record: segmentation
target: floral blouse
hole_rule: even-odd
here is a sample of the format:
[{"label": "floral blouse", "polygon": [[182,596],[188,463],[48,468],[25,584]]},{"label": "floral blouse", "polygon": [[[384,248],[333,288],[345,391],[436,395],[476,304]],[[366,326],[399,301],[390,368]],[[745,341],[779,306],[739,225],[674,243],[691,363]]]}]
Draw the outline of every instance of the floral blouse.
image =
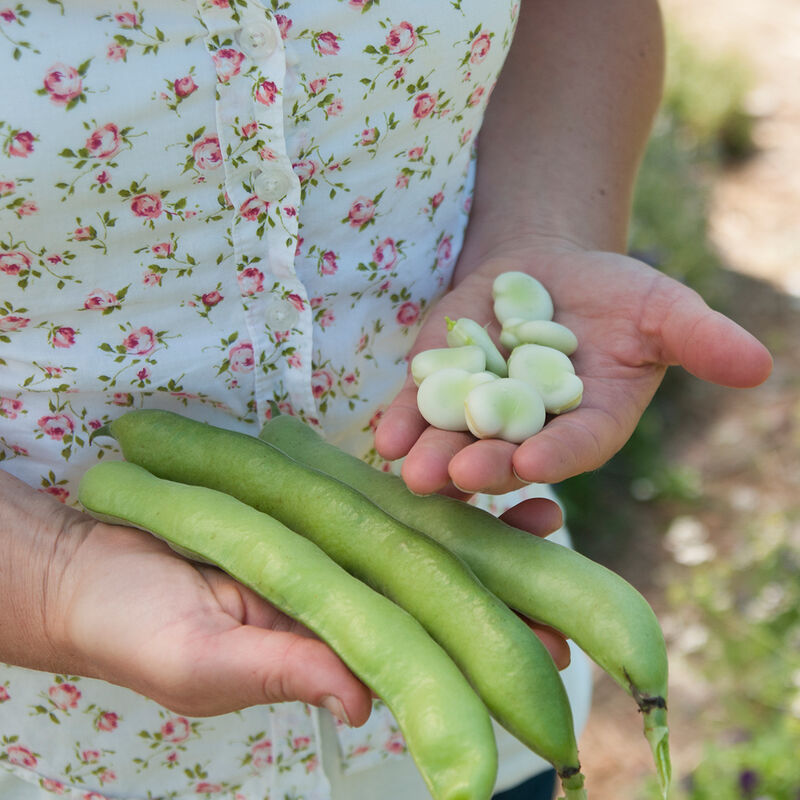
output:
[{"label": "floral blouse", "polygon": [[[8,0],[0,0],[0,454],[3,468],[65,503],[76,504],[76,483],[103,447],[119,458],[112,443],[87,443],[92,431],[130,407],[168,408],[219,425],[255,434],[270,413],[270,403],[321,428],[328,439],[384,469],[371,443],[375,423],[404,380],[405,356],[426,311],[447,290],[469,213],[476,133],[512,36],[519,4],[511,0]],[[93,800],[105,797],[162,798],[214,795],[230,798],[327,800],[331,791],[321,764],[317,713],[300,703],[267,706],[209,719],[186,719],[124,689],[94,680],[0,666],[0,765],[43,791]],[[406,750],[395,722],[379,703],[366,727],[337,731],[344,771],[358,771]]]}]

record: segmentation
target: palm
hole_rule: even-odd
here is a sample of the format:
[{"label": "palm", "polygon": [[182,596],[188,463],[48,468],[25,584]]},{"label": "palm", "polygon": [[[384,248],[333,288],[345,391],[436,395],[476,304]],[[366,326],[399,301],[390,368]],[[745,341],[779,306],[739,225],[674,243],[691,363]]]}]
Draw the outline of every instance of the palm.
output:
[{"label": "palm", "polygon": [[526,482],[556,482],[601,465],[626,442],[661,381],[667,365],[680,364],[700,378],[731,386],[752,386],[766,379],[772,363],[767,352],[755,339],[725,317],[709,309],[696,293],[636,260],[616,254],[555,250],[549,252],[505,254],[484,263],[434,308],[415,345],[414,351],[445,345],[444,316],[469,316],[490,326],[490,333],[500,333],[492,314],[491,287],[493,276],[505,270],[525,270],[539,278],[552,294],[556,310],[555,319],[573,329],[581,343],[573,358],[576,371],[584,382],[584,399],[579,409],[551,420],[540,433],[518,446],[495,440],[476,441],[467,434],[443,432],[427,427],[415,408],[413,383],[408,383],[383,418],[377,437],[378,450],[388,459],[407,455],[402,475],[415,492],[439,491],[451,480],[465,491],[505,492]]},{"label": "palm", "polygon": [[87,673],[136,690],[179,712],[194,715],[219,714],[254,704],[297,698],[318,704],[327,694],[339,694],[359,723],[369,714],[370,695],[333,652],[304,627],[214,567],[195,567],[149,535],[121,527],[99,524],[92,529],[82,547],[79,566],[87,571],[82,580],[75,581],[70,603],[71,642],[91,661]]}]

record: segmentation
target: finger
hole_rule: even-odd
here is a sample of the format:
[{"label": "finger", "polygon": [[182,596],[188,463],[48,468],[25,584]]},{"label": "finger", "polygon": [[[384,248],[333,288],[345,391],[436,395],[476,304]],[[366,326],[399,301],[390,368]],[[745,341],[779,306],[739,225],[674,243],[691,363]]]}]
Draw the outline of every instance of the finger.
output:
[{"label": "finger", "polygon": [[608,380],[586,378],[583,404],[577,409],[550,419],[541,431],[521,444],[513,453],[512,466],[517,476],[524,481],[542,483],[557,483],[579,474],[599,468],[625,444],[638,422],[640,410],[645,408],[657,388],[664,371],[663,367],[654,365],[636,369],[636,377],[621,376]]},{"label": "finger", "polygon": [[678,364],[698,378],[728,387],[743,388],[757,386],[767,379],[772,369],[772,357],[764,345],[743,328],[722,314],[711,309],[697,293],[665,277],[659,284],[659,291],[653,291],[641,329],[653,339],[660,350],[659,359],[664,364]]},{"label": "finger", "polygon": [[525,531],[537,536],[544,537],[558,530],[563,525],[563,516],[560,506],[555,502],[546,498],[530,498],[519,503],[500,515],[500,519],[507,524]]},{"label": "finger", "polygon": [[571,652],[567,641],[565,637],[553,628],[535,623],[523,617],[523,620],[540,639],[550,654],[558,669],[562,670],[569,666],[571,659]]},{"label": "finger", "polygon": [[381,457],[390,461],[404,457],[428,426],[417,408],[417,387],[409,374],[403,387],[381,417],[375,432],[375,447]]},{"label": "finger", "polygon": [[295,700],[326,708],[345,723],[355,725],[363,724],[369,716],[371,708],[371,691],[354,676],[341,659],[324,642],[289,632],[267,630],[249,625],[235,626],[223,633],[198,640],[195,653],[186,653],[187,684],[192,689],[185,712],[196,716],[214,715],[252,706]]},{"label": "finger", "polygon": [[[448,465],[455,454],[475,439],[468,433],[446,431],[428,426],[423,431],[405,458],[402,468],[402,477],[409,489],[418,494],[427,494],[444,490],[451,484]],[[469,491],[464,487],[457,487],[464,491]]]},{"label": "finger", "polygon": [[514,474],[512,460],[516,445],[497,439],[488,439],[477,441],[473,441],[454,454],[448,465],[449,474],[454,484],[466,492],[481,492],[489,494],[502,494],[522,487],[526,484]]}]

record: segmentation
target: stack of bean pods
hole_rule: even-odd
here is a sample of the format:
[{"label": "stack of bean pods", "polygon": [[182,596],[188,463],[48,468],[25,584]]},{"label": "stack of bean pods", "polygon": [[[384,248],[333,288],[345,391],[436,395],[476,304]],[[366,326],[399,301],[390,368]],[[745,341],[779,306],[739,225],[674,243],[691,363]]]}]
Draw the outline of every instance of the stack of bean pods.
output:
[{"label": "stack of bean pods", "polygon": [[664,792],[670,779],[666,715],[666,653],[660,627],[646,600],[619,576],[568,549],[510,527],[483,511],[443,496],[416,497],[398,478],[379,472],[330,445],[295,417],[277,416],[266,424],[258,438],[200,423],[170,412],[134,409],[96,432],[115,437],[127,462],[104,461],[91,468],[82,479],[78,495],[85,508],[100,519],[140,527],[160,537],[188,557],[212,562],[317,633],[393,711],[412,755],[435,800],[489,800],[496,780],[496,747],[489,715],[556,768],[567,800],[585,800],[571,712],[562,681],[545,647],[514,611],[558,629],[572,638],[633,696],[642,712]]},{"label": "stack of bean pods", "polygon": [[411,373],[418,386],[417,403],[421,414],[431,425],[446,430],[469,431],[478,438],[499,438],[514,443],[520,443],[536,433],[544,426],[547,414],[560,414],[575,408],[581,403],[583,387],[569,357],[578,347],[577,337],[570,329],[553,321],[554,307],[549,293],[541,283],[527,273],[511,271],[498,275],[492,286],[494,314],[502,326],[500,343],[511,351],[507,362],[483,326],[468,318],[447,320],[447,347],[421,351],[412,360]]}]

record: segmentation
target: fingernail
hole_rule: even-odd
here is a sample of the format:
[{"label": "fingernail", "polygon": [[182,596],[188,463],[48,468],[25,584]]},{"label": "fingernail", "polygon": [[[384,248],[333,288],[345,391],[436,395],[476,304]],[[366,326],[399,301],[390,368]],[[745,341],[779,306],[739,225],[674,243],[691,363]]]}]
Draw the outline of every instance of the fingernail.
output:
[{"label": "fingernail", "polygon": [[512,470],[514,477],[522,483],[526,485],[532,485],[533,482],[525,479],[520,476],[515,468],[512,465]]},{"label": "fingernail", "polygon": [[352,726],[341,701],[334,696],[325,696],[321,702],[322,707],[329,711],[339,722],[352,728]]}]

